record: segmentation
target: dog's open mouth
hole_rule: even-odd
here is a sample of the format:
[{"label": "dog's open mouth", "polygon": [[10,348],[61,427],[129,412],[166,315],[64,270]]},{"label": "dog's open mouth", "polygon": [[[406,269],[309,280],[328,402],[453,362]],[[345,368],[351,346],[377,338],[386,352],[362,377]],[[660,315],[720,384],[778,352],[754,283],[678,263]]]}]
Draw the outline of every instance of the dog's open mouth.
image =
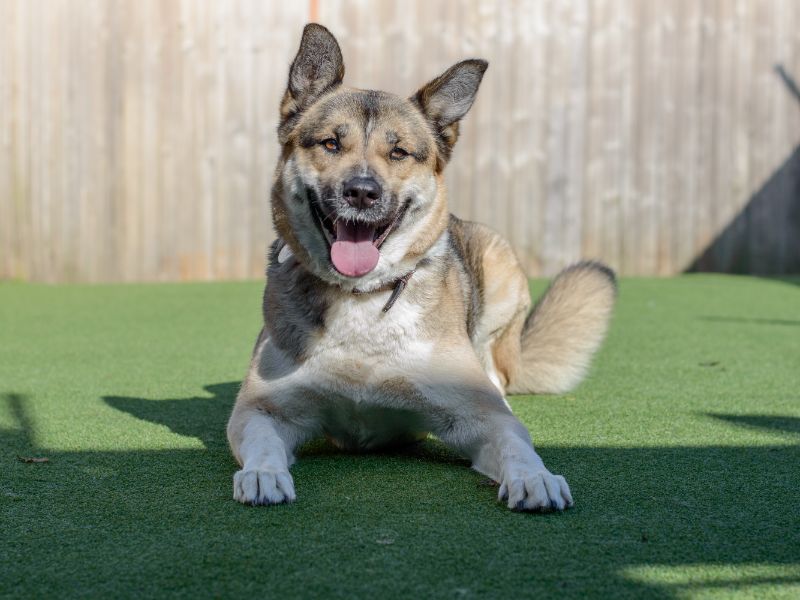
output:
[{"label": "dog's open mouth", "polygon": [[312,211],[319,227],[329,246],[331,262],[338,272],[349,277],[360,277],[370,272],[376,267],[380,257],[380,248],[388,236],[399,224],[408,207],[408,203],[404,204],[395,214],[390,222],[383,224],[373,224],[334,218],[324,215],[317,203],[311,203]]}]

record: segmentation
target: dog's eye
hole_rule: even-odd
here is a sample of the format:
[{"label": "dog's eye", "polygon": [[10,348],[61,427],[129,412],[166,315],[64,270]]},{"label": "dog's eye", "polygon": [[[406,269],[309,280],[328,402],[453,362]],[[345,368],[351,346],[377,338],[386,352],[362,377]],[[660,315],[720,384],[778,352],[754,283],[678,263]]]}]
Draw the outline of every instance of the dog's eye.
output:
[{"label": "dog's eye", "polygon": [[393,160],[402,160],[406,158],[409,154],[407,151],[399,147],[394,147],[390,153],[390,158]]},{"label": "dog's eye", "polygon": [[336,153],[340,150],[340,146],[338,141],[334,138],[331,138],[324,140],[320,143],[327,151],[332,153]]}]

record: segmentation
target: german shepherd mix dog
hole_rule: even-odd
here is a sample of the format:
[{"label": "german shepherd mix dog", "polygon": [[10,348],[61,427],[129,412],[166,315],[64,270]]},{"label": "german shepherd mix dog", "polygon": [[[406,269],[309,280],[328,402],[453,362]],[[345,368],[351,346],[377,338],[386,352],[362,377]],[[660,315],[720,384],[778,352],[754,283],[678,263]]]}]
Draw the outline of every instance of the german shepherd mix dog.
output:
[{"label": "german shepherd mix dog", "polygon": [[512,509],[531,511],[563,510],[574,503],[565,477],[550,473],[534,449],[528,431],[512,413],[504,393],[562,393],[577,385],[606,332],[616,294],[614,273],[599,263],[583,262],[559,273],[532,312],[527,279],[507,242],[488,228],[449,215],[443,173],[458,136],[459,122],[471,107],[488,62],[474,58],[458,63],[408,98],[342,86],[344,67],[338,42],[326,28],[312,23],[305,28],[280,109],[279,140],[282,147],[272,190],[273,223],[279,238],[271,248],[263,304],[264,324],[227,428],[229,443],[241,469],[233,475],[233,498],[243,503],[258,505],[292,502],[297,497],[290,469],[297,445],[322,434],[344,449],[366,450],[411,442],[432,433],[446,445],[471,459],[474,469],[499,482],[499,498]]}]

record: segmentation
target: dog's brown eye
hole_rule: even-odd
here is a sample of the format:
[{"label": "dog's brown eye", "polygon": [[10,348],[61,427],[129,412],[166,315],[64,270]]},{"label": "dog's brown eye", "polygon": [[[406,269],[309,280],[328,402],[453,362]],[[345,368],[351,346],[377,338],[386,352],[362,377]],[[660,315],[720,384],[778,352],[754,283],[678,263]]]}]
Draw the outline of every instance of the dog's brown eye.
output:
[{"label": "dog's brown eye", "polygon": [[340,146],[337,140],[333,138],[328,138],[330,139],[323,140],[321,143],[326,150],[330,152],[335,153],[340,150]]},{"label": "dog's brown eye", "polygon": [[394,147],[390,153],[390,158],[394,160],[402,160],[407,157],[409,153],[405,150],[399,147]]}]

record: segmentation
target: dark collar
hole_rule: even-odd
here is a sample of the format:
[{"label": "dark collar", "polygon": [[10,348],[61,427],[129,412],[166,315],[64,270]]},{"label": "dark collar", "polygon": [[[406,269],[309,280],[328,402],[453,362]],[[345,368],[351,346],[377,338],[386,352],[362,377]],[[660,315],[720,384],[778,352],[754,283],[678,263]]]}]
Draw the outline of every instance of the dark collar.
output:
[{"label": "dark collar", "polygon": [[352,293],[357,295],[391,290],[392,288],[392,293],[381,311],[385,313],[389,311],[405,288],[416,269],[414,269],[403,276],[375,290],[368,292],[363,291],[353,288]]}]

